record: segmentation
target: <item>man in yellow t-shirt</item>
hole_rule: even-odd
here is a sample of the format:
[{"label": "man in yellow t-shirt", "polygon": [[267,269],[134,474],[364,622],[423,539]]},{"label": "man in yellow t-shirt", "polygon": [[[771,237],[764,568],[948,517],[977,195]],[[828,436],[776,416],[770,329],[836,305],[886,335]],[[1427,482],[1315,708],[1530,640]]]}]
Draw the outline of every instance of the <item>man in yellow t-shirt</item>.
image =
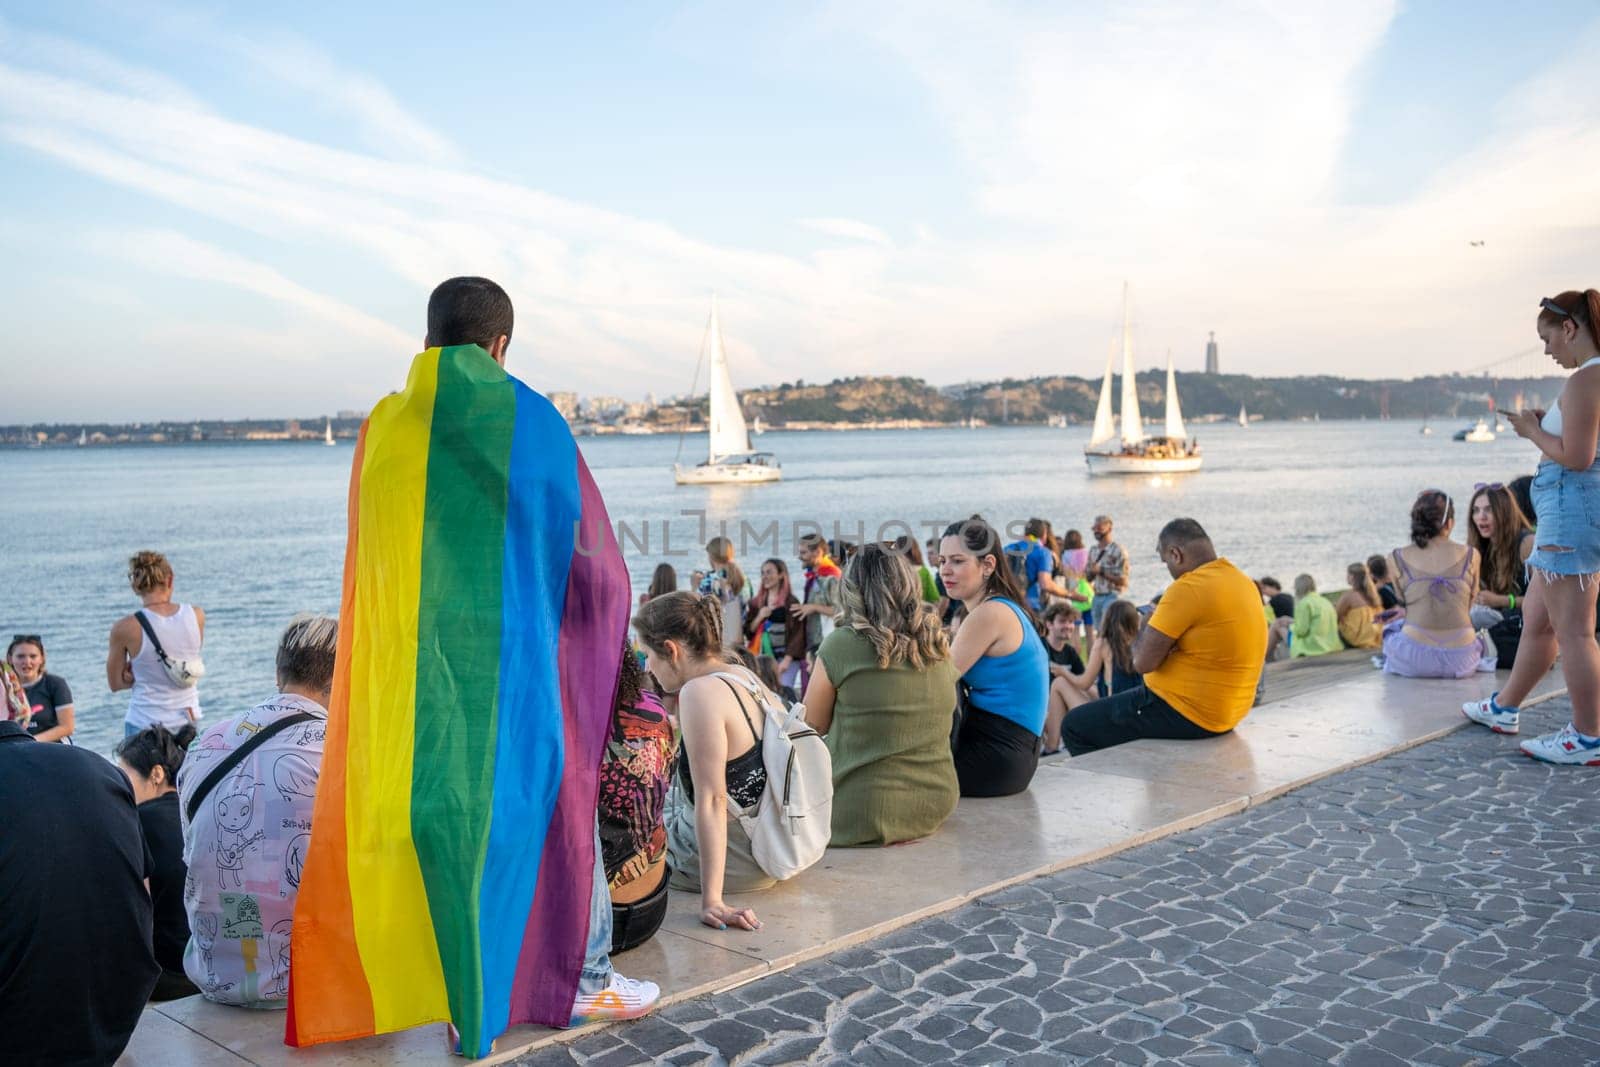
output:
[{"label": "man in yellow t-shirt", "polygon": [[1260,595],[1253,581],[1226,559],[1218,557],[1210,539],[1197,521],[1182,517],[1166,524],[1158,539],[1158,551],[1174,580],[1137,638],[1133,651],[1133,665],[1143,676],[1143,684],[1071,710],[1062,722],[1063,745],[1075,756],[1140,738],[1197,739],[1225,734],[1243,720],[1253,704],[1264,661],[1267,635],[1263,622]]}]

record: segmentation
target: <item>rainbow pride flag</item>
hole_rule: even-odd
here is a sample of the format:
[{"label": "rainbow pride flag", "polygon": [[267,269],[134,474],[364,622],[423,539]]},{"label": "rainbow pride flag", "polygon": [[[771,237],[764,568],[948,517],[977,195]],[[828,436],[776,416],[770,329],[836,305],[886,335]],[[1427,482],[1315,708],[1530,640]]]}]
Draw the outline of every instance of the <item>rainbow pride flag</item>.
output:
[{"label": "rainbow pride flag", "polygon": [[547,400],[508,374],[476,345],[427,350],[414,359],[405,390],[381,400],[362,429],[353,463],[339,640],[324,758],[294,920],[286,1043],[297,1046],[355,1038],[448,1020],[460,1030],[462,1052],[481,1057],[510,1024],[567,1025],[584,956],[593,870],[598,767],[609,725],[630,604],[628,577],[601,498],[564,420]]}]

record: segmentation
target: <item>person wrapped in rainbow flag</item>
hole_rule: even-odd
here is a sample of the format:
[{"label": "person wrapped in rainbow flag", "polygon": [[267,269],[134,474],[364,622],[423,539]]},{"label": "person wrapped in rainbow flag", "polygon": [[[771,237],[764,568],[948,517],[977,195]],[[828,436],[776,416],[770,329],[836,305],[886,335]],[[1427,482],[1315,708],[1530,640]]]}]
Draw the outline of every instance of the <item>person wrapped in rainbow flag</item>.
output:
[{"label": "person wrapped in rainbow flag", "polygon": [[324,759],[293,923],[286,1044],[300,1047],[449,1021],[459,1036],[458,1052],[483,1057],[511,1024],[565,1025],[644,1015],[660,995],[655,985],[617,976],[610,967],[611,913],[596,831],[597,774],[608,729],[631,600],[628,577],[600,495],[562,417],[549,402],[503,369],[514,315],[507,293],[487,278],[454,278],[440,285],[429,300],[427,350],[414,358],[404,390],[380,401],[362,428],[353,462],[339,638]]}]

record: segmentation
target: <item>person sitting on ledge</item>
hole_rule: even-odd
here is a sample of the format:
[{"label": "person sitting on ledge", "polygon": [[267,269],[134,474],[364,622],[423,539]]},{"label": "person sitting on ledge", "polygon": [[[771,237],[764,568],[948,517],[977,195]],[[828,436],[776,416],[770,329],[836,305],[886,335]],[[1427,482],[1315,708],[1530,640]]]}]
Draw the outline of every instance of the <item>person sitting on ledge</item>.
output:
[{"label": "person sitting on ledge", "polygon": [[651,939],[665,917],[668,897],[667,843],[664,819],[665,801],[677,761],[677,736],[658,696],[646,686],[645,672],[629,648],[622,655],[610,734],[600,765],[598,797],[599,833],[612,910],[612,938],[610,952],[615,955]]},{"label": "person sitting on ledge", "polygon": [[960,790],[949,739],[957,676],[934,606],[922,600],[919,579],[909,560],[897,551],[869,542],[853,557],[843,584],[837,628],[824,639],[804,699],[807,723],[825,738],[831,756],[835,788],[830,843],[835,846],[889,845],[933,834],[955,809]]},{"label": "person sitting on ledge", "polygon": [[185,974],[183,958],[191,932],[183,900],[187,874],[176,780],[187,750],[197,734],[193,726],[187,723],[174,735],[158,724],[125,739],[115,750],[117,761],[130,782],[151,863],[148,879],[153,908],[153,948],[162,970],[151,1001],[168,1001],[200,992]]},{"label": "person sitting on ledge", "polygon": [[[314,801],[322,765],[339,624],[331,617],[306,614],[289,621],[276,650],[277,693],[244,714],[209,726],[193,743],[176,776],[188,877],[184,897],[190,932],[182,967],[206,999],[224,1004],[281,1009],[287,1005],[293,917],[310,836]],[[213,772],[231,762],[219,779]]]},{"label": "person sitting on ledge", "polygon": [[1346,647],[1357,649],[1376,649],[1381,647],[1382,635],[1378,617],[1381,607],[1381,599],[1365,564],[1356,561],[1347,567],[1347,580],[1349,587],[1340,597],[1335,607],[1338,617],[1339,634]]},{"label": "person sitting on ledge", "polygon": [[1111,603],[1105,611],[1099,640],[1095,642],[1087,664],[1074,671],[1060,671],[1053,662],[1043,746],[1043,755],[1054,755],[1062,751],[1061,722],[1068,712],[1093,700],[1117,694],[1140,685],[1143,680],[1133,667],[1132,652],[1142,621],[1138,607],[1130,601],[1119,600]]},{"label": "person sitting on ledge", "polygon": [[152,868],[129,780],[116,766],[90,749],[33,740],[20,720],[0,720],[0,903],[0,1029],[5,1035],[0,1061],[8,1065],[109,1064],[119,1061],[161,973],[152,943],[152,901],[145,884]]},{"label": "person sitting on ledge", "polygon": [[1259,593],[1254,583],[1227,559],[1218,556],[1208,535],[1195,519],[1181,518],[1169,522],[1159,534],[1157,550],[1174,580],[1142,630],[1134,648],[1134,668],[1144,675],[1144,683],[1120,694],[1085,704],[1067,713],[1062,725],[1063,745],[1075,756],[1146,737],[1186,740],[1212,737],[1230,731],[1247,715],[1254,702],[1266,651],[1266,629],[1263,624]]},{"label": "person sitting on ledge", "polygon": [[961,795],[975,797],[1007,796],[1026,790],[1036,770],[1047,709],[1049,679],[1047,650],[1026,607],[1022,589],[1011,571],[998,533],[979,516],[949,525],[941,542],[941,577],[950,596],[961,602],[966,613],[952,640],[952,659],[964,682],[951,739]]},{"label": "person sitting on ledge", "polygon": [[701,893],[700,922],[715,929],[760,929],[754,909],[727,905],[723,894],[756,891],[776,884],[755,859],[751,840],[729,804],[753,810],[764,795],[767,777],[761,740],[767,716],[749,693],[716,674],[755,675],[730,662],[722,638],[723,607],[716,597],[677,591],[651,600],[639,610],[632,623],[646,656],[646,667],[665,693],[678,696],[678,718],[682,739],[676,779],[666,800],[665,816],[671,888]]},{"label": "person sitting on ledge", "polygon": [[1420,678],[1466,678],[1479,669],[1485,646],[1471,623],[1470,610],[1478,587],[1479,555],[1474,549],[1451,541],[1454,524],[1453,502],[1445,492],[1431,488],[1420,493],[1411,511],[1412,544],[1394,549],[1391,554],[1406,617],[1385,626],[1382,655],[1375,660],[1387,673]]},{"label": "person sitting on ledge", "polygon": [[1291,659],[1323,655],[1340,651],[1345,647],[1340,636],[1338,617],[1333,604],[1318,593],[1313,576],[1301,573],[1294,581],[1295,608],[1292,625],[1293,638],[1290,648]]}]

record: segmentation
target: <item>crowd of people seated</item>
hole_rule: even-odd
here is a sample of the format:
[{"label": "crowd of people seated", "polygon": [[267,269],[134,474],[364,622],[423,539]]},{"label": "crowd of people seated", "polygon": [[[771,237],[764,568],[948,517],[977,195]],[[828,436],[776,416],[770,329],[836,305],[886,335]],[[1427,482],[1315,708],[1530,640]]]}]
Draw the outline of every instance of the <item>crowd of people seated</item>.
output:
[{"label": "crowd of people seated", "polygon": [[[1532,412],[1516,424],[1548,457],[1532,481],[1475,485],[1464,542],[1455,539],[1456,505],[1444,490],[1424,489],[1412,505],[1406,543],[1348,566],[1338,596],[1324,595],[1312,575],[1252,580],[1226,557],[1195,518],[1173,518],[1154,539],[1169,581],[1149,606],[1126,599],[1131,567],[1108,515],[1095,517],[1092,546],[1036,517],[1009,543],[982,515],[949,524],[937,540],[837,545],[811,534],[796,545],[802,575],[774,556],[747,579],[726,536],[712,540],[686,591],[664,563],[635,602],[617,673],[601,686],[614,694],[593,795],[597,913],[592,910],[583,975],[600,975],[601,993],[578,986],[572,1019],[629,1018],[649,1010],[659,990],[615,975],[608,957],[645,943],[661,926],[672,890],[698,894],[699,921],[719,931],[759,930],[757,908],[741,897],[802,873],[807,861],[776,864],[758,818],[779,782],[768,752],[823,745],[825,774],[826,845],[881,848],[935,834],[965,798],[1005,797],[1029,789],[1042,757],[1078,757],[1145,738],[1202,741],[1233,731],[1260,699],[1266,664],[1360,648],[1387,674],[1444,679],[1511,667],[1508,684],[1462,710],[1498,733],[1517,733],[1519,704],[1562,649],[1575,722],[1522,748],[1549,762],[1600,765],[1594,584],[1573,580],[1600,571],[1598,483],[1567,477],[1599,470],[1600,370],[1566,401],[1568,423]],[[23,952],[8,963],[13,998],[29,1004],[69,984],[82,995],[52,1002],[52,1026],[13,1032],[9,1050],[31,1060],[114,1060],[146,1002],[191,994],[250,1009],[286,1006],[297,904],[311,841],[339,662],[348,654],[338,619],[306,614],[290,620],[275,649],[275,692],[252,709],[202,725],[198,692],[205,613],[173,599],[173,568],[160,554],[143,551],[130,560],[129,580],[142,608],[112,627],[106,672],[110,689],[131,691],[125,735],[111,763],[70,743],[76,725],[70,687],[48,671],[41,636],[16,635],[0,672],[0,805],[9,815],[0,878],[8,925],[29,924]],[[1593,291],[1582,305],[1547,301],[1539,325],[1547,346],[1575,368],[1600,367]],[[76,800],[71,818],[37,798],[64,789]],[[416,753],[421,775],[436,754]]]}]

